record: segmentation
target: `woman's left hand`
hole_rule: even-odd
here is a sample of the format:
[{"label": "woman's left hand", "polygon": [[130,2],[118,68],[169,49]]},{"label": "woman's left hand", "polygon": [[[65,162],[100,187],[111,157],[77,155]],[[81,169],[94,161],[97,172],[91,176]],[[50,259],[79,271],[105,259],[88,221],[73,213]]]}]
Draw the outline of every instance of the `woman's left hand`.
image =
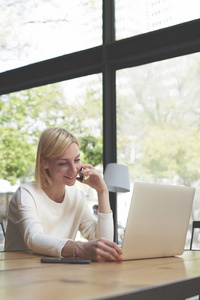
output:
[{"label": "woman's left hand", "polygon": [[[107,190],[107,187],[100,173],[90,164],[83,164],[82,167],[81,174],[84,174],[85,176],[84,183],[95,189],[98,192],[96,193],[100,193]],[[79,178],[78,180],[80,181]]]},{"label": "woman's left hand", "polygon": [[[98,197],[99,212],[102,213],[110,213],[111,211],[109,200],[109,193],[106,184],[101,175],[91,164],[83,164],[82,167],[81,174],[85,174],[85,178],[84,183],[96,190]],[[76,179],[80,181],[82,180],[78,179]]]}]

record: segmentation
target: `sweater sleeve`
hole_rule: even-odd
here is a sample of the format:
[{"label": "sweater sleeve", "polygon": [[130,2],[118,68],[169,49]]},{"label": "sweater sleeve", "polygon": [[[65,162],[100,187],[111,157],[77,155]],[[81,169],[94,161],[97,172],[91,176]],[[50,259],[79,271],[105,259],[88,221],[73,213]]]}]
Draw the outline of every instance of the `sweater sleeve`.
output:
[{"label": "sweater sleeve", "polygon": [[81,232],[85,239],[89,240],[93,240],[97,238],[104,237],[112,241],[113,239],[114,232],[113,227],[113,216],[112,212],[108,214],[98,213],[98,220],[93,216],[86,202],[83,208],[82,216],[79,228],[80,233]]},{"label": "sweater sleeve", "polygon": [[104,237],[112,241],[113,241],[114,233],[113,215],[112,212],[108,214],[106,214],[98,213],[97,231],[96,236],[97,237]]},{"label": "sweater sleeve", "polygon": [[16,239],[18,236],[18,244],[21,244],[22,249],[24,245],[27,249],[32,251],[32,252],[44,255],[56,256],[60,257],[62,248],[69,239],[56,238],[45,234],[42,226],[37,214],[37,209],[32,197],[29,192],[23,189],[19,188],[15,194],[15,198],[11,202],[9,208],[9,220],[6,237],[7,251],[9,251],[9,244],[12,244],[12,239]]}]

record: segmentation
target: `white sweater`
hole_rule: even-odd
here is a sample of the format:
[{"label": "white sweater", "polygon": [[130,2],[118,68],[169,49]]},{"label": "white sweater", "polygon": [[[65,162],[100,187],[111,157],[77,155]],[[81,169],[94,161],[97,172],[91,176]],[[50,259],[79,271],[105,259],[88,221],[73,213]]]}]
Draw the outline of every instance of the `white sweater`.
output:
[{"label": "white sweater", "polygon": [[97,221],[90,210],[84,196],[83,192],[74,187],[66,186],[66,190],[64,199],[62,203],[57,203],[50,199],[42,190],[37,187],[35,182],[31,182],[20,186],[12,198],[9,205],[8,222],[5,241],[5,251],[19,251],[30,250],[35,253],[38,253],[43,255],[58,256],[60,257],[62,248],[69,239],[74,240],[78,230],[79,230],[85,239],[92,240],[100,237],[104,237],[113,240],[113,222],[112,213],[108,214],[103,214],[99,213]]}]

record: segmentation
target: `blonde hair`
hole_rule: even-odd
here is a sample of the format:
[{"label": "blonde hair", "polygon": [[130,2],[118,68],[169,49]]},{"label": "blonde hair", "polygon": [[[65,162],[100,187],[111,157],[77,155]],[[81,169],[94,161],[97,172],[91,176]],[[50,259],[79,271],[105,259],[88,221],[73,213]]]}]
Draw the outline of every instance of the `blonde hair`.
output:
[{"label": "blonde hair", "polygon": [[69,145],[74,142],[79,146],[79,143],[76,137],[66,130],[62,128],[47,128],[41,135],[38,145],[36,161],[35,172],[35,179],[37,186],[41,189],[47,187],[49,187],[52,183],[50,176],[49,178],[48,170],[46,169],[45,168],[44,163],[44,159],[50,158],[54,158],[60,156]]}]

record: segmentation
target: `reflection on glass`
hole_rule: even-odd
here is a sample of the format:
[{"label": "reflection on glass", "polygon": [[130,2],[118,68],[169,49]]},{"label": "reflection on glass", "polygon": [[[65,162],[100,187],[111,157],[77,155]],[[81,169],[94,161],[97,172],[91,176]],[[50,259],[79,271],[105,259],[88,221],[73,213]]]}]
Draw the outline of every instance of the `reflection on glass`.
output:
[{"label": "reflection on glass", "polygon": [[18,67],[35,62],[66,54],[77,51],[96,46],[102,44],[102,5],[101,1],[97,1],[79,0],[75,1],[57,0],[33,0],[21,1],[1,0],[0,37],[0,72]]},{"label": "reflection on glass", "polygon": [[115,0],[116,26],[116,40],[120,39],[125,38],[147,32],[167,27],[181,23],[200,18],[200,4],[199,0],[141,0]]},{"label": "reflection on glass", "polygon": [[[117,72],[117,132],[118,162],[129,166],[130,177],[132,188],[135,181],[143,181],[192,186],[196,186],[196,200],[200,191],[200,125],[199,121],[200,117],[200,100],[199,96],[200,92],[199,82],[200,78],[200,54],[194,54],[186,56],[123,70]],[[128,208],[131,195],[127,196],[127,201],[119,199],[118,204],[120,206],[119,211],[126,213]],[[193,214],[196,219],[200,219],[200,212],[195,201]],[[124,225],[126,218],[122,215],[118,217]]]}]

